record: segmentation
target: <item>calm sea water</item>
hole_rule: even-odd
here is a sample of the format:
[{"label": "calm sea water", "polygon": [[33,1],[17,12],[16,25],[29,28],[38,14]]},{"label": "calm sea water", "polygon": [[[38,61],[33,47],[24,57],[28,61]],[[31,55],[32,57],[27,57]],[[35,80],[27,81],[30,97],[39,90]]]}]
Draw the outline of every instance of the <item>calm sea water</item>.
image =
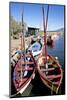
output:
[{"label": "calm sea water", "polygon": [[[24,94],[21,95],[23,96],[43,96],[52,95],[55,93],[51,93],[53,92],[43,84],[38,73],[38,71],[35,76],[35,77],[34,81],[33,79],[30,85],[30,87],[28,87]],[[61,65],[62,65],[63,71],[65,69],[65,65],[64,62],[65,64],[64,55],[64,48],[65,50],[64,43],[64,38],[65,37],[61,36],[56,40],[54,42],[54,47],[53,48],[47,47],[48,53],[49,54],[55,57],[57,56]],[[65,94],[65,73],[64,71],[63,81],[61,86],[61,90],[60,94],[63,95],[61,94]]]},{"label": "calm sea water", "polygon": [[64,59],[65,61],[64,56],[64,48],[65,50],[64,43],[64,38],[65,37],[61,36],[56,40],[54,42],[54,47],[53,48],[47,47],[48,51],[48,55],[49,54],[56,57],[57,56],[61,65],[62,65],[63,70],[65,66],[64,65]]}]

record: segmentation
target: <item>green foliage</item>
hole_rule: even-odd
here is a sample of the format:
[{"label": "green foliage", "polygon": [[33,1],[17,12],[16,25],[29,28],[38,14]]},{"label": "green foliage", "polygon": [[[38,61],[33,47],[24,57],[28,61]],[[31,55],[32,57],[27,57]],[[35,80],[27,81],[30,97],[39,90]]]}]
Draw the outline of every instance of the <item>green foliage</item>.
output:
[{"label": "green foliage", "polygon": [[22,24],[17,22],[13,17],[14,16],[11,16],[10,25],[10,33],[13,35],[19,34],[17,33],[22,31]]}]

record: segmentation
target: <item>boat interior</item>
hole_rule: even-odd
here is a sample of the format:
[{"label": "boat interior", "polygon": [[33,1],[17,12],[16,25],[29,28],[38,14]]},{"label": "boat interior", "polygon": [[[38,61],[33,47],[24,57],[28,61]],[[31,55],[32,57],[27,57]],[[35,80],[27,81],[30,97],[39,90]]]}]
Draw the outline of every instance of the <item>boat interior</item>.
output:
[{"label": "boat interior", "polygon": [[[47,64],[48,65],[44,64],[43,66],[40,66],[40,69],[43,74],[45,74],[47,79],[48,79],[55,84],[58,85],[61,77],[61,70],[57,63],[52,59],[50,59]],[[54,59],[55,59],[55,58],[54,57]]]},{"label": "boat interior", "polygon": [[25,56],[25,60],[23,55],[22,58],[23,59],[20,59],[15,68],[13,76],[13,80],[16,88],[18,89],[19,87],[23,86],[23,83],[24,85],[26,81],[30,79],[28,78],[33,78],[31,77],[34,70],[34,66],[35,68],[33,60],[31,57],[31,56],[28,55],[29,56]]}]

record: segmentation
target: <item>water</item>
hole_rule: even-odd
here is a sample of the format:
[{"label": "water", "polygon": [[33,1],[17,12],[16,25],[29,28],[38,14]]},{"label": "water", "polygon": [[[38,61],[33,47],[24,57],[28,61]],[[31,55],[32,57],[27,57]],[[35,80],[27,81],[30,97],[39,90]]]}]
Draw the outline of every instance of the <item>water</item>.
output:
[{"label": "water", "polygon": [[[35,77],[34,81],[33,79],[31,83],[32,87],[31,92],[30,91],[29,95],[25,94],[24,96],[42,96],[54,95],[54,92],[52,95],[52,91],[43,84],[38,73],[38,71],[35,76]],[[54,47],[53,48],[47,47],[48,53],[48,54],[53,56],[56,57],[57,56],[61,65],[62,65],[62,69],[65,70],[65,60],[64,57],[65,59],[64,54],[64,48],[65,50],[64,45],[64,38],[65,37],[61,36],[56,40],[54,42]],[[64,72],[63,79],[61,87],[61,91],[60,95],[66,94],[65,93],[65,71]],[[23,96],[23,95],[22,94],[22,96]]]},{"label": "water", "polygon": [[56,40],[54,42],[54,47],[53,48],[47,47],[48,51],[48,55],[49,54],[56,57],[57,56],[61,65],[62,65],[63,70],[64,68],[64,59],[65,61],[64,56],[64,48],[65,50],[64,45],[64,38],[65,37],[61,36]]}]

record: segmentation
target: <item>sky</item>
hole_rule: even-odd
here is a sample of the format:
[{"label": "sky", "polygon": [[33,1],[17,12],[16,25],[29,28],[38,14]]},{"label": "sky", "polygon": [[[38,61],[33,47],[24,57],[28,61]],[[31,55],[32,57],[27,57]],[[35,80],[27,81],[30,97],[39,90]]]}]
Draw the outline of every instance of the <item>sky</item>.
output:
[{"label": "sky", "polygon": [[[34,27],[38,28],[43,29],[43,19],[42,8],[42,4],[38,4],[24,3],[19,3],[14,2],[10,3],[10,15],[13,16],[16,21],[21,22],[22,20],[22,9],[24,12],[23,17],[24,21],[27,25],[29,27]],[[58,30],[56,29],[64,28],[64,6],[62,5],[49,5],[49,13],[48,20],[47,31]],[[47,9],[48,5],[46,4],[44,4],[44,11],[46,17]]]}]

